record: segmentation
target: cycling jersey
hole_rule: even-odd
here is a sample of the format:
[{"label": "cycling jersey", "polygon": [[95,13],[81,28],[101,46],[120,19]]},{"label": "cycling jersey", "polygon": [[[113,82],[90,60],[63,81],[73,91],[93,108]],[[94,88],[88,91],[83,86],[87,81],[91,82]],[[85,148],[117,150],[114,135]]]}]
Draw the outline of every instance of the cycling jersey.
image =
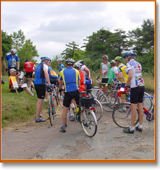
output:
[{"label": "cycling jersey", "polygon": [[122,63],[121,62],[118,66],[118,72],[122,72],[123,77],[124,78],[120,79],[121,83],[126,83],[128,78],[127,71],[127,66]]},{"label": "cycling jersey", "polygon": [[115,66],[111,68],[109,73],[111,73],[109,75],[108,84],[110,84],[112,80],[116,78],[118,74],[118,68]]},{"label": "cycling jersey", "polygon": [[16,55],[13,56],[10,54],[5,56],[5,60],[9,61],[8,62],[8,68],[16,68],[17,64],[17,63],[19,60],[18,56]]},{"label": "cycling jersey", "polygon": [[50,67],[48,67],[48,70],[49,78],[53,80],[57,80],[58,78],[58,76],[54,70]]},{"label": "cycling jersey", "polygon": [[45,70],[49,71],[48,70],[48,66],[46,64],[42,63],[41,63],[36,67],[35,74],[35,78],[34,83],[35,85],[42,84],[46,84],[46,79],[44,73]]},{"label": "cycling jersey", "polygon": [[85,86],[85,76],[83,72],[79,70],[80,76],[80,80],[79,91],[85,91],[86,87]]},{"label": "cycling jersey", "polygon": [[79,71],[74,69],[75,68],[69,67],[67,67],[67,68],[61,71],[60,74],[59,80],[60,79],[61,81],[62,79],[65,87],[65,92],[70,92],[77,91],[78,89],[78,88],[80,77]]},{"label": "cycling jersey", "polygon": [[142,77],[142,68],[141,64],[133,59],[131,59],[127,64],[127,74],[131,69],[132,73],[131,88],[139,87],[140,86],[144,86],[144,81]]},{"label": "cycling jersey", "polygon": [[109,62],[107,64],[101,63],[100,66],[101,70],[102,68],[102,78],[109,78],[109,73],[111,66]]},{"label": "cycling jersey", "polygon": [[11,75],[9,77],[9,91],[14,91],[15,89],[14,90],[13,85],[12,82],[11,77],[16,77]]},{"label": "cycling jersey", "polygon": [[34,71],[33,66],[34,68],[34,63],[29,61],[25,62],[23,65],[24,70],[25,68],[25,72],[33,72]]},{"label": "cycling jersey", "polygon": [[[92,81],[90,71],[87,67],[88,66],[84,65],[79,69],[84,73],[85,77],[85,84],[87,85],[91,85],[92,83]],[[89,77],[88,77],[86,72],[85,69],[86,67],[89,71]]]},{"label": "cycling jersey", "polygon": [[59,72],[60,72],[66,67],[62,64],[63,63],[59,64]]}]

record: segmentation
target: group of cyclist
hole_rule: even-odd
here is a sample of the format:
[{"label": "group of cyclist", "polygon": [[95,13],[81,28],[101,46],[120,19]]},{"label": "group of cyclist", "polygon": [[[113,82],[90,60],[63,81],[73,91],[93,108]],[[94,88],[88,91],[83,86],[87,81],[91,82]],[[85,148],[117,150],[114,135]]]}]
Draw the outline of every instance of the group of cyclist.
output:
[{"label": "group of cyclist", "polygon": [[[83,59],[76,62],[71,58],[65,60],[66,68],[62,63],[62,59],[58,59],[57,61],[59,65],[59,77],[56,73],[50,66],[52,60],[48,57],[41,57],[41,62],[35,69],[35,77],[34,84],[36,92],[38,98],[36,106],[36,117],[35,122],[43,122],[46,120],[41,118],[41,112],[44,100],[46,93],[46,83],[49,87],[50,85],[59,83],[59,92],[61,93],[63,85],[65,90],[64,95],[63,106],[62,121],[62,125],[60,129],[61,132],[66,132],[67,122],[67,113],[70,105],[74,98],[77,105],[79,104],[79,91],[84,91],[87,89],[91,89],[92,85],[92,80],[90,71],[86,65],[85,65]],[[102,75],[102,83],[105,83],[105,86],[103,86],[103,91],[106,92],[108,91],[108,87],[112,81],[112,80],[117,79],[121,82],[121,86],[127,90],[131,88],[130,92],[131,94],[130,98],[131,106],[131,126],[123,130],[125,133],[129,133],[133,134],[135,130],[134,124],[136,117],[136,110],[138,105],[139,115],[139,124],[135,129],[142,133],[143,113],[143,109],[142,105],[144,92],[144,82],[142,76],[142,68],[141,64],[135,61],[135,53],[132,51],[127,51],[123,57],[117,56],[113,61],[112,59],[109,63],[107,54],[102,57],[103,61],[100,65],[100,69],[98,78]],[[19,59],[17,55],[15,49],[11,50],[11,54],[6,56],[4,62],[4,66],[9,75],[9,77],[13,70],[18,73],[19,69]],[[122,57],[126,58],[127,65],[122,63]],[[27,73],[25,76],[27,78],[32,78],[32,74]],[[6,65],[6,61],[8,61],[8,71]],[[25,62],[30,62],[26,60]],[[31,65],[34,67],[34,64]],[[33,73],[33,70],[30,71]]]}]

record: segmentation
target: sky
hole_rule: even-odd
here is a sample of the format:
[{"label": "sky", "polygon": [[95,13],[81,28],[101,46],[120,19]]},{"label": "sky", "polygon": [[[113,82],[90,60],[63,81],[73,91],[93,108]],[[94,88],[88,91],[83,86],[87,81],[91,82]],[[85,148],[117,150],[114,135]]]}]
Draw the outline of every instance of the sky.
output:
[{"label": "sky", "polygon": [[47,56],[53,58],[57,55],[59,56],[66,47],[65,45],[73,41],[81,47],[84,43],[83,39],[102,28],[112,31],[119,28],[126,31],[132,30],[137,28],[141,26],[144,20],[149,19],[154,19],[155,13],[154,2],[101,2],[78,2],[73,2],[1,2],[1,29],[9,34],[16,32],[21,29],[24,33],[26,39],[31,39],[37,50],[40,57]]}]

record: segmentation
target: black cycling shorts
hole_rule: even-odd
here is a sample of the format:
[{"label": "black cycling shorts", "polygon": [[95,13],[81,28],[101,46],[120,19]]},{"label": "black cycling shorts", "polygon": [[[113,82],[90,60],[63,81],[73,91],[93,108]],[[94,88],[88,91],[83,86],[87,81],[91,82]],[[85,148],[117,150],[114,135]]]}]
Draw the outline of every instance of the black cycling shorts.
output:
[{"label": "black cycling shorts", "polygon": [[65,92],[65,94],[63,102],[63,106],[68,107],[70,106],[72,99],[75,99],[77,106],[79,103],[79,91],[75,91],[71,92]]},{"label": "black cycling shorts", "polygon": [[[20,87],[17,89],[17,90],[19,93],[23,91],[24,91],[24,89]],[[16,90],[12,90],[9,92],[15,93],[16,91]]]},{"label": "black cycling shorts", "polygon": [[141,87],[131,88],[131,91],[130,102],[134,104],[141,103],[143,102],[144,90],[144,86],[139,86]]},{"label": "black cycling shorts", "polygon": [[33,78],[33,72],[26,72],[26,74],[24,76],[27,78]]},{"label": "black cycling shorts", "polygon": [[39,99],[44,99],[45,98],[46,86],[44,85],[35,85],[35,88],[37,96]]}]

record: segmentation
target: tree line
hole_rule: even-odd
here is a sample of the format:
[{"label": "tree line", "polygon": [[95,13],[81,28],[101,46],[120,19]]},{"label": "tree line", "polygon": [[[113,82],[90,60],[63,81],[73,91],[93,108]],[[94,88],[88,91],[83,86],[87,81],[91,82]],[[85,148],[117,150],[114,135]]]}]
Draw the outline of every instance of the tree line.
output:
[{"label": "tree line", "polygon": [[[154,32],[154,24],[153,20],[148,19],[144,20],[141,26],[133,30],[127,32],[121,29],[117,29],[113,31],[107,30],[103,28],[95,32],[88,36],[83,40],[84,42],[83,46],[81,47],[73,41],[67,44],[66,43],[66,48],[62,51],[61,55],[64,60],[68,58],[72,58],[76,61],[82,59],[80,60],[84,60],[85,64],[92,70],[98,70],[101,62],[102,62],[102,55],[108,55],[110,61],[117,56],[122,56],[126,50],[135,50],[137,54],[136,60],[140,62],[143,68],[143,72],[154,74],[154,37],[155,39]],[[1,31],[2,39],[2,59],[5,57],[6,53],[10,51],[11,48],[15,48],[18,52],[18,56],[20,57],[21,61],[21,69],[23,62],[26,58],[32,61],[34,56],[38,56],[38,52],[33,44],[30,40],[26,40],[22,30],[20,30],[16,33],[14,31],[12,35],[7,35],[7,33]],[[57,67],[58,68],[56,60],[57,60],[58,56],[55,56],[52,64],[53,68]]]}]

